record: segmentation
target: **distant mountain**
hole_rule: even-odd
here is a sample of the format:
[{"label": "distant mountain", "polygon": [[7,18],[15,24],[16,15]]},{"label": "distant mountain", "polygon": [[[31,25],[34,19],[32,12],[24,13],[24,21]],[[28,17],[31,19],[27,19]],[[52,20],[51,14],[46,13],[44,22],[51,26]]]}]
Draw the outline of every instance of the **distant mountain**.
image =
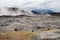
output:
[{"label": "distant mountain", "polygon": [[32,10],[32,13],[37,14],[45,14],[47,13],[50,14],[55,12],[51,10],[47,10],[43,9],[45,10]]}]

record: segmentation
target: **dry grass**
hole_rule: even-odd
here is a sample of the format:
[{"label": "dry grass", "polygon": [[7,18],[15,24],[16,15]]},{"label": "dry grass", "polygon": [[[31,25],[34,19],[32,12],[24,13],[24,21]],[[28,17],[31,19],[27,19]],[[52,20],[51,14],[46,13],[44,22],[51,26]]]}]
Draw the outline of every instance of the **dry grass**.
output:
[{"label": "dry grass", "polygon": [[33,40],[33,39],[32,36],[33,38],[33,33],[31,32],[0,32],[0,40]]},{"label": "dry grass", "polygon": [[[0,40],[34,40],[34,38],[33,38],[35,36],[36,33],[40,38],[45,36],[50,35],[49,33],[51,33],[52,34],[52,32],[54,33],[55,32],[59,31],[57,29],[52,29],[47,31],[39,31],[39,32],[25,32],[25,31],[19,32],[19,31],[11,31],[11,32],[0,32]],[[47,30],[47,29],[44,29],[44,30]],[[47,34],[46,33],[47,33]],[[46,34],[46,35],[45,35]]]}]

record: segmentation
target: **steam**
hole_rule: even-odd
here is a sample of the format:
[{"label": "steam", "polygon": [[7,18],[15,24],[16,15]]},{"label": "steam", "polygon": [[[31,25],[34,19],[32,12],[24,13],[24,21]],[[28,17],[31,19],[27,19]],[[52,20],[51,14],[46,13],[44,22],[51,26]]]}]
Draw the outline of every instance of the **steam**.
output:
[{"label": "steam", "polygon": [[3,7],[1,8],[0,9],[0,16],[3,15],[9,15],[13,16],[20,15],[28,15],[33,14],[29,11],[21,10],[21,9],[13,7]]}]

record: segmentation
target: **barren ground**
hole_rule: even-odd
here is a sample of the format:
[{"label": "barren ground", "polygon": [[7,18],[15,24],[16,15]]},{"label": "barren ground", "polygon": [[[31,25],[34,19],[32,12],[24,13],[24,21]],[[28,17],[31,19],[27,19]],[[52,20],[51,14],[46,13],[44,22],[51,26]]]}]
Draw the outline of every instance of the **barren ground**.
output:
[{"label": "barren ground", "polygon": [[40,15],[33,15],[29,16],[26,15],[24,16],[9,17],[2,17],[1,15],[0,20],[0,40],[60,40],[60,17],[56,16],[52,16]]}]

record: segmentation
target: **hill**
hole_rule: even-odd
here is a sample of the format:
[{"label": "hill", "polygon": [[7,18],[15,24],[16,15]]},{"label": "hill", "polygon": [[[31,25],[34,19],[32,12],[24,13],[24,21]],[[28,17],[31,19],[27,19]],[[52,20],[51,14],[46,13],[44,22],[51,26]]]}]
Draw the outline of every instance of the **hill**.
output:
[{"label": "hill", "polygon": [[42,9],[44,10],[38,9],[40,10],[33,10],[31,11],[35,14],[47,14],[45,13],[50,14],[54,13],[54,12],[50,10],[46,10]]}]

